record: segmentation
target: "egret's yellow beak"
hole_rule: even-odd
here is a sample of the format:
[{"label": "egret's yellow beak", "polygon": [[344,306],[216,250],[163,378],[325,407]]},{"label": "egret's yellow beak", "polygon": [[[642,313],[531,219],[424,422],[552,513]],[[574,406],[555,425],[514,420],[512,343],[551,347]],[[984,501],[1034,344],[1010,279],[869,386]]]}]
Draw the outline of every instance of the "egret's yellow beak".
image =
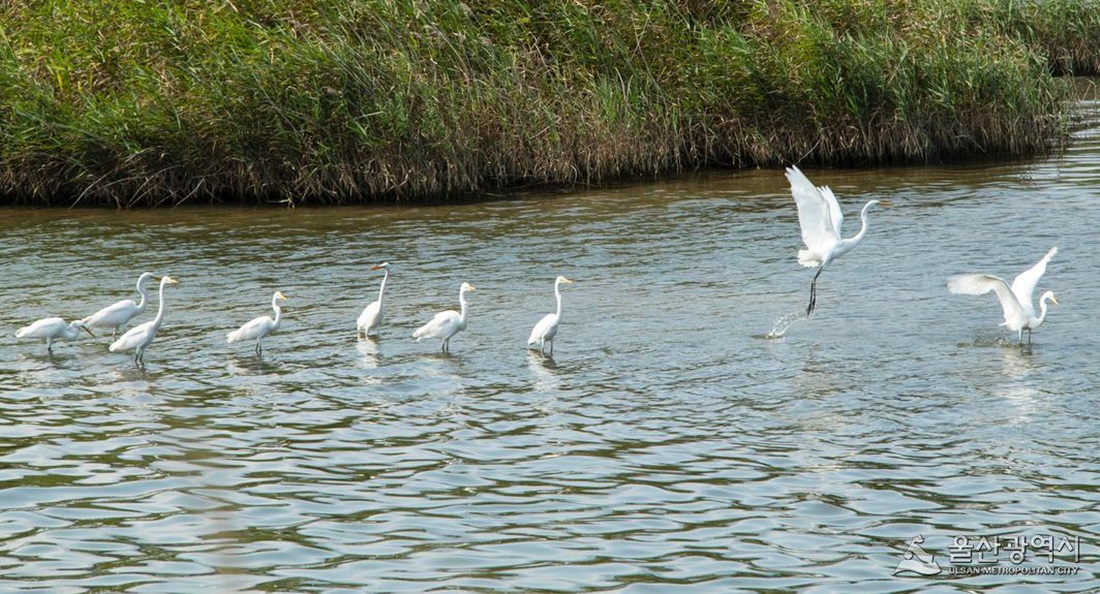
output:
[{"label": "egret's yellow beak", "polygon": [[893,202],[887,199],[881,199],[883,200],[879,200],[879,202],[878,206],[885,208],[889,208],[893,207]]},{"label": "egret's yellow beak", "polygon": [[1059,305],[1059,303],[1057,299],[1052,295],[1050,301],[1055,305]]},{"label": "egret's yellow beak", "polygon": [[574,281],[566,278],[563,278],[563,282],[569,284],[574,284]]}]

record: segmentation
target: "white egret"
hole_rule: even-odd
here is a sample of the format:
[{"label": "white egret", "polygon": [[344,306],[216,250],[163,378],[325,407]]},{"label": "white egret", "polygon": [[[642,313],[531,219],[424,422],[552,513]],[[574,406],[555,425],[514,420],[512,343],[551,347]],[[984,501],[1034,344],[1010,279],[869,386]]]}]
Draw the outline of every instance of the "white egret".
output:
[{"label": "white egret", "polygon": [[120,352],[135,350],[134,364],[143,364],[144,353],[147,348],[154,340],[163,321],[165,310],[165,286],[179,283],[174,279],[166,275],[161,278],[159,286],[159,302],[157,315],[154,319],[141,324],[130,329],[108,347],[111,352]]},{"label": "white egret", "polygon": [[357,320],[357,333],[365,337],[373,331],[376,335],[383,316],[383,301],[387,281],[390,274],[391,265],[388,261],[370,268],[372,270],[384,270],[385,274],[381,284],[377,300],[366,306],[360,315]]},{"label": "white egret", "polygon": [[998,298],[1004,314],[1004,321],[1000,324],[1018,332],[1018,342],[1022,344],[1022,333],[1025,328],[1028,332],[1028,344],[1030,344],[1032,331],[1044,322],[1048,309],[1047,302],[1059,305],[1053,291],[1046,291],[1039,298],[1040,315],[1036,316],[1031,297],[1039,280],[1045,272],[1048,262],[1057,254],[1058,248],[1053,246],[1034,266],[1018,275],[1010,286],[1004,279],[993,275],[983,274],[962,274],[949,277],[946,285],[951,293],[959,294],[978,295],[994,291]]},{"label": "white egret", "polygon": [[231,343],[256,339],[255,351],[258,356],[262,356],[262,341],[265,337],[274,332],[279,328],[281,321],[281,308],[279,303],[287,299],[281,291],[276,291],[272,298],[271,305],[275,312],[275,317],[265,316],[260,316],[246,323],[236,330],[227,334],[227,342]]},{"label": "white egret", "polygon": [[82,329],[94,338],[91,331],[85,327],[81,319],[66,323],[62,317],[50,317],[38,320],[18,330],[15,335],[18,338],[45,338],[47,346],[47,351],[52,353],[52,341],[57,340],[75,340]]},{"label": "white egret", "polygon": [[798,262],[805,267],[819,267],[811,284],[810,301],[806,311],[807,316],[813,312],[816,302],[816,282],[821,273],[829,263],[851,250],[863,240],[868,229],[867,211],[873,204],[888,208],[892,204],[886,200],[872,200],[866,203],[860,212],[862,227],[855,236],[845,239],[841,237],[843,216],[836,198],[828,186],[815,187],[797,167],[793,166],[786,169],[786,175],[791,185],[791,191],[797,203],[802,238],[808,249],[798,251]]},{"label": "white egret", "polygon": [[140,295],[140,303],[130,299],[121,300],[109,306],[103,308],[82,320],[85,326],[91,328],[112,328],[112,341],[117,332],[133,318],[145,311],[147,299],[146,285],[149,280],[159,280],[152,273],[146,272],[141,274],[136,284],[137,290]]},{"label": "white egret", "polygon": [[557,332],[561,320],[562,308],[562,298],[560,290],[561,284],[573,284],[573,281],[563,276],[558,276],[555,281],[554,286],[554,291],[557,303],[557,308],[555,313],[545,315],[534,327],[529,337],[528,342],[528,346],[538,343],[540,352],[545,352],[545,343],[550,342],[550,354],[553,355],[553,342]]},{"label": "white egret", "polygon": [[467,304],[465,296],[467,292],[474,292],[477,288],[465,282],[460,286],[459,298],[461,309],[461,313],[449,310],[438,313],[428,322],[415,331],[413,336],[418,342],[423,338],[438,338],[442,340],[441,350],[449,353],[449,340],[458,332],[465,329],[467,325]]}]

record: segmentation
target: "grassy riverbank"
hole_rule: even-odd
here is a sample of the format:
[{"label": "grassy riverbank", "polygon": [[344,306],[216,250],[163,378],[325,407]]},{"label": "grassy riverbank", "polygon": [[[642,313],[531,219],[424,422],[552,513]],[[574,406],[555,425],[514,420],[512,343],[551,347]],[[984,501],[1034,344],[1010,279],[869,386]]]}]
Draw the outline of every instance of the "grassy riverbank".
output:
[{"label": "grassy riverbank", "polygon": [[458,1],[239,0],[199,1],[86,0],[74,3],[7,3],[0,10],[0,195],[5,203],[146,205],[219,200],[292,203],[385,202],[496,191],[520,185],[594,183],[630,176],[651,176],[703,165],[770,166],[798,160],[831,163],[926,162],[986,155],[1042,153],[1061,138],[1067,86],[1052,74],[1100,72],[1100,5],[1094,0],[1011,2],[1007,0],[846,0],[709,3],[690,0],[638,2],[476,0]]}]

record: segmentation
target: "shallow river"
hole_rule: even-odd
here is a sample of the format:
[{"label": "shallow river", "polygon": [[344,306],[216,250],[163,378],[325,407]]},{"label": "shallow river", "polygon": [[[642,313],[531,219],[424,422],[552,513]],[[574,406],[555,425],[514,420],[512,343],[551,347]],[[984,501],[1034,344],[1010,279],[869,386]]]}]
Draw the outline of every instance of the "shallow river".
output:
[{"label": "shallow river", "polygon": [[[151,211],[3,210],[0,220],[0,592],[454,591],[717,592],[754,591],[1094,591],[1100,588],[1100,326],[1100,233],[1100,130],[1084,130],[1067,153],[1035,162],[845,171],[805,169],[812,181],[833,186],[847,216],[845,236],[858,230],[858,207],[870,198],[889,198],[894,208],[872,211],[869,238],[822,274],[814,316],[803,318],[812,271],[795,262],[800,243],[796,209],[781,171],[699,174],[661,183],[459,206],[308,209],[187,208]],[[172,275],[164,326],[139,369],[128,355],[108,352],[109,335],[56,344],[51,357],[42,342],[14,339],[15,329],[42,316],[80,317],[134,293],[135,278],[145,270]],[[995,297],[950,295],[944,285],[949,274],[978,270],[1012,278],[1054,246],[1060,249],[1038,287],[1055,291],[1059,301],[1027,350],[1003,327]],[[438,341],[415,342],[410,334],[437,311],[457,307],[458,285],[471,282],[469,326],[442,355]],[[269,310],[276,289],[288,296],[283,326],[257,359],[250,344],[225,344],[225,332]],[[553,279],[560,273],[577,281],[564,290],[564,317],[552,359],[524,348],[532,324],[554,308]],[[354,319],[376,295],[381,275],[368,267],[386,259],[394,264],[380,338],[358,340]]]}]

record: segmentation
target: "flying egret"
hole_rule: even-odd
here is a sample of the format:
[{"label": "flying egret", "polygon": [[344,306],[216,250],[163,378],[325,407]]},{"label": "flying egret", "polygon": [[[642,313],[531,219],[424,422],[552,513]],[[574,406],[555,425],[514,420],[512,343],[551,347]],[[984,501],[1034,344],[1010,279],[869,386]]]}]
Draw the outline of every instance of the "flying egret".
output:
[{"label": "flying egret", "polygon": [[92,333],[80,319],[67,323],[60,317],[50,317],[38,320],[18,330],[15,335],[18,338],[45,338],[48,352],[52,353],[52,341],[57,340],[73,340],[77,338],[79,331],[83,330],[94,337]]},{"label": "flying egret", "polygon": [[1059,305],[1053,291],[1046,291],[1041,295],[1039,301],[1040,315],[1036,317],[1031,297],[1039,280],[1045,272],[1048,262],[1057,254],[1058,248],[1053,246],[1034,266],[1018,275],[1010,286],[1004,279],[993,275],[983,274],[962,274],[948,277],[947,286],[950,292],[957,294],[980,295],[994,290],[1003,309],[1004,319],[1001,325],[1018,332],[1018,342],[1022,344],[1022,333],[1025,328],[1028,332],[1028,342],[1030,346],[1032,330],[1038,327],[1044,322],[1048,309],[1047,301]]},{"label": "flying egret", "polygon": [[154,319],[141,324],[130,329],[108,347],[111,352],[119,352],[135,350],[134,363],[142,366],[144,362],[144,353],[147,347],[153,342],[162,323],[165,311],[165,286],[179,283],[174,279],[166,275],[161,278],[159,286],[159,302],[157,315]]},{"label": "flying egret", "polygon": [[413,336],[418,342],[423,338],[438,338],[442,340],[441,352],[449,352],[449,340],[458,332],[465,329],[467,325],[467,304],[465,296],[467,292],[474,292],[477,288],[465,282],[460,286],[459,298],[461,309],[461,313],[449,310],[438,313],[428,322],[415,331]]},{"label": "flying egret", "polygon": [[805,267],[820,267],[811,282],[810,301],[806,311],[807,317],[813,312],[816,302],[816,282],[821,273],[829,263],[848,252],[862,241],[868,229],[867,211],[873,204],[888,208],[892,204],[887,200],[872,200],[866,203],[860,212],[862,227],[855,236],[845,239],[841,237],[843,216],[836,198],[828,186],[815,187],[797,167],[793,166],[786,169],[786,175],[791,185],[791,191],[797,203],[802,238],[808,249],[798,251],[798,262]]},{"label": "flying egret", "polygon": [[133,318],[145,311],[147,299],[146,285],[149,280],[159,280],[152,273],[144,272],[138,279],[136,286],[141,298],[139,303],[129,299],[121,300],[109,306],[103,308],[82,320],[85,326],[91,328],[112,328],[112,341],[117,332]]},{"label": "flying egret", "polygon": [[366,306],[360,315],[357,320],[357,330],[359,335],[365,337],[373,331],[376,335],[383,316],[383,299],[387,281],[390,274],[391,265],[388,261],[370,268],[372,270],[384,270],[385,274],[381,284],[377,300]]},{"label": "flying egret", "polygon": [[561,318],[562,310],[562,299],[560,287],[563,283],[568,284],[574,284],[572,281],[563,276],[558,276],[555,281],[554,286],[554,291],[557,303],[557,309],[555,313],[545,315],[534,327],[527,342],[528,346],[538,343],[540,352],[545,352],[545,344],[549,341],[550,347],[550,354],[553,355],[553,342],[556,335]]},{"label": "flying egret", "polygon": [[227,334],[227,342],[231,343],[256,339],[255,351],[258,356],[262,356],[262,341],[265,337],[274,332],[279,328],[281,321],[281,309],[279,302],[288,299],[279,290],[273,294],[271,305],[275,312],[275,317],[265,316],[260,316],[246,323],[236,330]]}]

